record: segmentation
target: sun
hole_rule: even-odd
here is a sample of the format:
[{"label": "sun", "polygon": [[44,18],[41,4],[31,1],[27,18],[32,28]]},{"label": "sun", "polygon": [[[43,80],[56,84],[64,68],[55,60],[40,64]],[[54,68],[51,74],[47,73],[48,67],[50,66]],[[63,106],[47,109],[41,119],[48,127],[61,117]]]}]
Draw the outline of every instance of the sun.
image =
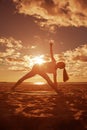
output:
[{"label": "sun", "polygon": [[43,56],[42,55],[40,56],[36,56],[32,58],[33,65],[34,64],[39,64],[40,65],[44,63],[45,62]]}]

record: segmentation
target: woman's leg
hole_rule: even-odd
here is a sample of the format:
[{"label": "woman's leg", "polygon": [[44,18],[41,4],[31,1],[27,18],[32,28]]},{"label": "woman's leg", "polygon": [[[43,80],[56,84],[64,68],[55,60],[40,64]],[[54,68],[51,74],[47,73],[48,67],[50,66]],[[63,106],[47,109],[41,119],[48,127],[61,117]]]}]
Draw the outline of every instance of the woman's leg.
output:
[{"label": "woman's leg", "polygon": [[53,79],[55,86],[59,85],[57,83],[57,74],[56,70],[53,74]]},{"label": "woman's leg", "polygon": [[35,75],[36,75],[35,71],[32,69],[31,71],[18,80],[14,86],[12,87],[12,91],[13,90],[25,80],[34,76]]},{"label": "woman's leg", "polygon": [[51,80],[47,74],[41,71],[40,70],[39,75],[43,77],[52,88],[58,93],[57,85],[56,87],[55,85]]}]

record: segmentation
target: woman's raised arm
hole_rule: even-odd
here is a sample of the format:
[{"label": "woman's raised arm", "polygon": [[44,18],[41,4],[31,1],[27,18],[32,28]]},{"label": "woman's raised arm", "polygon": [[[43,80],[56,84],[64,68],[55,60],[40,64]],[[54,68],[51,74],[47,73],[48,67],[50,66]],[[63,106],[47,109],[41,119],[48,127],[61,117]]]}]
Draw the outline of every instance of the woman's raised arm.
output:
[{"label": "woman's raised arm", "polygon": [[50,42],[50,51],[51,59],[54,63],[55,61],[55,59],[53,53],[53,44],[54,43]]}]

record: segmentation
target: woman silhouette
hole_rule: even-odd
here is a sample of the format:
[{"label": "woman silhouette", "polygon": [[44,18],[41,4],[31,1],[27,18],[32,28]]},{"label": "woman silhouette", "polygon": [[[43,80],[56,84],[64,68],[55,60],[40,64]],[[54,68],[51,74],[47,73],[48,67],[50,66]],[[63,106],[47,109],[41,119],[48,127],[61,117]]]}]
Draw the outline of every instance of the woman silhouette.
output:
[{"label": "woman silhouette", "polygon": [[[60,62],[56,63],[56,61],[53,55],[53,47],[52,49],[53,44],[54,43],[50,42],[50,48],[51,62],[47,62],[40,65],[39,64],[35,64],[32,68],[32,70],[17,81],[16,84],[12,87],[12,91],[13,90],[20,84],[25,80],[34,76],[37,74],[43,77],[54,90],[58,93],[57,86],[57,68],[65,70],[63,72],[65,73],[63,75],[64,83],[67,79],[68,81],[68,76],[65,69],[65,63],[64,62]],[[47,74],[48,73],[52,73],[53,75],[53,83]]]}]

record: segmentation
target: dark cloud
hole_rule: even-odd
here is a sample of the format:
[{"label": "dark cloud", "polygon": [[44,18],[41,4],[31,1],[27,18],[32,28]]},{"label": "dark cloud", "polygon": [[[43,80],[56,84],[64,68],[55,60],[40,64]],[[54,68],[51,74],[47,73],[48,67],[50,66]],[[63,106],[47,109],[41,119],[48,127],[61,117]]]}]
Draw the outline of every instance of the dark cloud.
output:
[{"label": "dark cloud", "polygon": [[[43,27],[47,27],[49,28],[54,26],[54,30],[55,28],[55,26],[74,26],[76,27],[83,26],[87,27],[87,1],[85,0],[62,0],[64,1],[56,0],[26,0],[21,1],[17,0],[13,0],[14,3],[16,3],[16,6],[18,13],[22,13],[26,15],[32,16],[37,18],[37,22],[43,29]],[[53,31],[53,28],[52,29]]]},{"label": "dark cloud", "polygon": [[78,61],[77,60],[85,62],[87,62],[87,56],[79,56],[79,55],[73,58],[73,60],[74,60]]}]

